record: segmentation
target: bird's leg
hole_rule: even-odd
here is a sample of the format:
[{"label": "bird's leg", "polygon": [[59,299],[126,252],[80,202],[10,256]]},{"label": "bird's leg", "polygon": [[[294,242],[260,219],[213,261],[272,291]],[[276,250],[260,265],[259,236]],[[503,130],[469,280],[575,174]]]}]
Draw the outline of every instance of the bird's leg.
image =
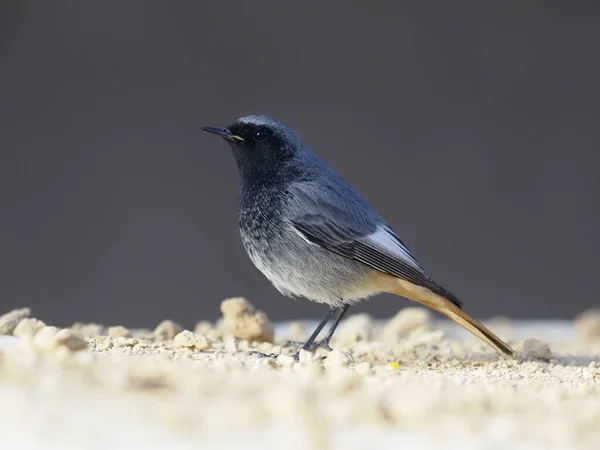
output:
[{"label": "bird's leg", "polygon": [[337,308],[339,312],[335,320],[331,326],[326,336],[322,339],[320,341],[314,342],[315,335],[312,341],[310,339],[300,348],[308,351],[319,348],[323,348],[329,351],[332,350],[329,344],[332,337],[336,329],[349,307],[349,305],[345,305]]},{"label": "bird's leg", "polygon": [[[303,347],[312,345],[314,341],[322,329],[339,308],[331,308],[330,310],[324,318],[319,324],[315,330],[309,338],[306,343],[298,343],[298,345],[303,345]],[[252,351],[248,354],[263,357],[271,357],[276,358],[278,355],[274,353],[270,354],[266,354],[261,352],[256,351]],[[295,359],[298,360],[298,351],[294,356]],[[293,345],[288,342],[284,344],[284,346]]]},{"label": "bird's leg", "polygon": [[307,341],[287,341],[282,345],[285,347],[293,346],[297,346],[302,347],[307,345],[309,346],[313,345],[314,341],[320,332],[335,313],[339,311],[339,307],[332,307],[329,311],[310,336]]},{"label": "bird's leg", "polygon": [[[311,351],[319,348],[323,348],[329,351],[332,350],[329,344],[332,337],[336,329],[349,307],[349,305],[345,305],[341,307],[332,308],[316,330],[313,333],[306,342],[293,342],[289,341],[283,344],[287,346],[294,345],[300,345],[303,350]],[[322,340],[315,342],[315,340],[319,333],[325,325],[337,311],[338,315],[329,330],[326,336]]]},{"label": "bird's leg", "polygon": [[[299,358],[299,351],[302,350],[312,351],[318,348],[323,348],[330,351],[332,350],[329,343],[336,329],[349,307],[349,305],[343,305],[345,306],[331,308],[326,315],[313,332],[306,342],[296,342],[288,341],[283,346],[300,345],[301,347],[295,355],[293,355],[297,361]],[[335,314],[337,312],[339,313],[327,334],[322,340],[315,342],[316,339],[324,327]],[[268,354],[256,351],[252,351],[247,354],[258,356],[262,358],[275,358],[280,355],[274,353]]]}]

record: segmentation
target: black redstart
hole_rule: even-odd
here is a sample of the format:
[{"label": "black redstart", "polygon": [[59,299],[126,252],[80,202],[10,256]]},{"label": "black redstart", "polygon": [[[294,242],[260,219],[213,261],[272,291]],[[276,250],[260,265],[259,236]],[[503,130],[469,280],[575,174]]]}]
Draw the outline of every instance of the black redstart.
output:
[{"label": "black redstart", "polygon": [[[513,350],[484,326],[464,312],[457,298],[430,278],[417,260],[396,234],[342,178],[322,162],[301,140],[294,130],[277,120],[267,116],[253,115],[240,118],[227,128],[202,127],[204,131],[223,137],[231,147],[240,173],[239,224],[242,242],[251,260],[282,294],[289,296],[301,296],[313,301],[328,304],[332,308],[301,349],[310,350],[321,347],[329,349],[329,341],[338,324],[350,305],[370,296],[384,292],[396,294],[429,307],[443,314],[504,354],[514,356]],[[337,316],[324,340],[316,343],[316,338],[324,326],[337,312]]]}]

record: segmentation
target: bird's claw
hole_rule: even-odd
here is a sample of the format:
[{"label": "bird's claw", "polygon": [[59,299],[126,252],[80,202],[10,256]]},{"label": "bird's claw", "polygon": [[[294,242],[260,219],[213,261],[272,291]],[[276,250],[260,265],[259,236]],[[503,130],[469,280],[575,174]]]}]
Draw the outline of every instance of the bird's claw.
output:
[{"label": "bird's claw", "polygon": [[[276,353],[272,353],[268,354],[257,351],[251,351],[247,353],[249,355],[256,356],[259,358],[271,358],[275,359],[279,357],[281,355]],[[294,362],[299,362],[299,351],[292,355],[290,356],[296,361]]]},{"label": "bird's claw", "polygon": [[329,345],[329,340],[322,340],[320,341],[314,342],[306,346],[304,342],[290,341],[285,342],[282,346],[285,347],[296,346],[300,346],[300,350],[312,351],[321,348],[327,351],[331,351],[333,350]]},{"label": "bird's claw", "polygon": [[256,356],[260,358],[276,358],[280,355],[279,354],[273,353],[268,354],[257,351],[251,351],[247,354],[250,355]]}]

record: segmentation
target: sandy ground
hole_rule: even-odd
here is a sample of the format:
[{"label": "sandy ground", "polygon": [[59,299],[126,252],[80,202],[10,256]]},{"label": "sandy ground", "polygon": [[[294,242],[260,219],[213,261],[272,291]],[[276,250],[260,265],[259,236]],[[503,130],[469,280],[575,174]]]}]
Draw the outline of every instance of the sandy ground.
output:
[{"label": "sandy ground", "polygon": [[[407,307],[386,323],[376,322],[366,315],[350,316],[341,326],[332,344],[336,352],[301,353],[299,363],[289,356],[296,350],[278,345],[287,339],[304,340],[313,324],[270,324],[267,317],[239,298],[222,304],[223,319],[216,323],[200,322],[194,330],[184,330],[169,320],[150,331],[78,323],[63,331],[31,318],[28,310],[15,311],[0,317],[0,406],[0,448],[21,449],[262,449],[452,449],[600,449],[600,313],[588,312],[574,322],[515,322],[502,318],[486,323],[520,352],[516,360],[505,359],[453,324],[434,320],[426,310]],[[262,359],[246,354],[250,349],[286,354],[276,359]]]}]

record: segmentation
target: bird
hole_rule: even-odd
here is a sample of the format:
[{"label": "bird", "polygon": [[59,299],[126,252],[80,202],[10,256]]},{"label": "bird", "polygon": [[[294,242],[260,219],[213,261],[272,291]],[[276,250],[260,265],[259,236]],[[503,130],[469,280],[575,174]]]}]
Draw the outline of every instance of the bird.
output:
[{"label": "bird", "polygon": [[[264,115],[246,115],[224,128],[207,126],[200,129],[223,139],[230,145],[239,173],[238,223],[242,243],[250,259],[259,271],[285,296],[295,298],[300,297],[329,306],[329,311],[295,356],[302,350],[310,351],[320,348],[331,350],[330,341],[338,325],[351,305],[380,293],[391,293],[438,311],[506,356],[515,357],[511,347],[462,309],[462,303],[450,292],[434,281],[398,235],[343,178],[328,166],[305,144],[297,133],[278,119]],[[317,339],[322,330],[331,321],[330,328],[322,340]]]}]

